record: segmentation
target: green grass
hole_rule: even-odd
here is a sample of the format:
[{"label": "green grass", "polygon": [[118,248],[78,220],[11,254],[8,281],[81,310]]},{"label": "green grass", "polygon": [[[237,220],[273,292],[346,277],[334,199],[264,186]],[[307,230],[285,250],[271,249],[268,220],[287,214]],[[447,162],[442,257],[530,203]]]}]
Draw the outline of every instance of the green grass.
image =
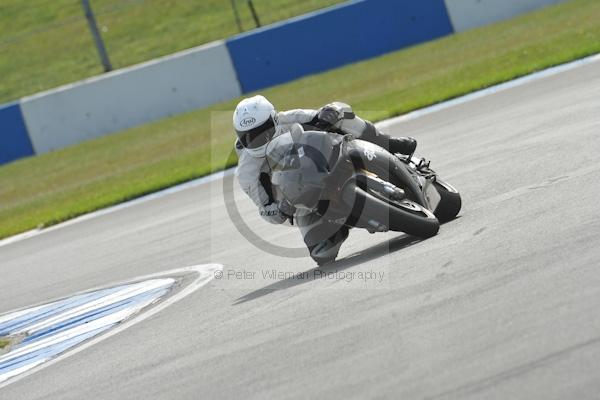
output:
[{"label": "green grass", "polygon": [[9,340],[0,338],[0,349],[2,349],[9,345],[10,341]]},{"label": "green grass", "polygon": [[[0,9],[0,103],[101,73],[102,69],[79,0],[1,0]],[[123,67],[236,34],[238,30],[229,0],[91,0],[92,5],[114,69]],[[263,25],[338,3],[343,0],[253,0]],[[244,29],[250,30],[254,25],[245,0],[236,0]]]},{"label": "green grass", "polygon": [[[348,102],[357,110],[375,110],[367,116],[376,120],[400,114],[554,65],[600,52],[600,2],[596,0],[575,0],[502,23],[463,33],[318,75],[313,76],[263,91],[279,108],[316,107],[336,99]],[[48,225],[215,171],[235,163],[231,150],[234,137],[230,125],[230,114],[238,99],[209,108],[178,116],[40,156],[22,160],[0,167],[0,237],[5,237],[41,225]]]}]

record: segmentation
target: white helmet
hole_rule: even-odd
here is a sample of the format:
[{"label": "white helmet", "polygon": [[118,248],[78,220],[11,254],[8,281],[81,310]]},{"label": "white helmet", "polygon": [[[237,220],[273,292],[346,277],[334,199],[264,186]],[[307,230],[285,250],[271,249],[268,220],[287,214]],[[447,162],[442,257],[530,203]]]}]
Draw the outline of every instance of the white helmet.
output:
[{"label": "white helmet", "polygon": [[233,115],[233,125],[240,143],[248,152],[252,157],[264,157],[266,152],[266,147],[275,132],[275,120],[276,112],[274,107],[264,96],[258,95],[242,100],[237,106]]}]

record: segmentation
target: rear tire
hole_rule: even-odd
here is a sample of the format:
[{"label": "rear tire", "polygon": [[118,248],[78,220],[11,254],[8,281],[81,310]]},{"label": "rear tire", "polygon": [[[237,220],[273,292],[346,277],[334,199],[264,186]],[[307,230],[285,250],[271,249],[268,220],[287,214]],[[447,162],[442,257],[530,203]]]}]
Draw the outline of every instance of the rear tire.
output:
[{"label": "rear tire", "polygon": [[461,209],[462,203],[461,197],[459,193],[450,191],[444,186],[437,182],[435,182],[434,185],[441,197],[440,202],[434,213],[438,220],[442,223],[448,222],[452,220],[457,216]]}]

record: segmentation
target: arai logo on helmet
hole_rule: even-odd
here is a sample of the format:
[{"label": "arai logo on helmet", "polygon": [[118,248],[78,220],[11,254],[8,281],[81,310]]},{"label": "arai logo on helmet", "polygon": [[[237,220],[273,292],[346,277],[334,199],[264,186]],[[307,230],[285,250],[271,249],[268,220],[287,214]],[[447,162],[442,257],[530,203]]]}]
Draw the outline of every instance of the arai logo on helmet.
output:
[{"label": "arai logo on helmet", "polygon": [[253,117],[249,117],[242,119],[240,122],[240,126],[245,128],[253,125],[256,121],[257,120]]}]

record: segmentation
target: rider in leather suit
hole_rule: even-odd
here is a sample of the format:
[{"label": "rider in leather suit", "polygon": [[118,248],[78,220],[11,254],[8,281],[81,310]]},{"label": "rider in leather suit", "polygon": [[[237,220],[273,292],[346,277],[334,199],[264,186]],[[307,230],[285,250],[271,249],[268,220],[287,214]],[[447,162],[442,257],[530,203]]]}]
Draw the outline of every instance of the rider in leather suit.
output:
[{"label": "rider in leather suit", "polygon": [[290,130],[294,124],[299,124],[306,130],[321,130],[353,135],[354,137],[371,142],[385,148],[392,153],[412,155],[416,149],[417,141],[409,137],[391,137],[378,131],[372,123],[355,115],[350,106],[340,102],[329,103],[317,110],[301,109],[277,112],[272,104],[262,96],[258,95],[241,101],[236,108],[233,117],[233,124],[238,138],[235,145],[239,160],[236,173],[239,183],[244,191],[258,207],[260,215],[270,223],[281,224],[287,221],[296,221],[311,256],[320,266],[335,259],[341,246],[348,236],[348,228],[322,220],[318,215],[297,213],[285,202],[278,202],[273,197],[268,166],[265,158],[267,145],[272,138]]}]

